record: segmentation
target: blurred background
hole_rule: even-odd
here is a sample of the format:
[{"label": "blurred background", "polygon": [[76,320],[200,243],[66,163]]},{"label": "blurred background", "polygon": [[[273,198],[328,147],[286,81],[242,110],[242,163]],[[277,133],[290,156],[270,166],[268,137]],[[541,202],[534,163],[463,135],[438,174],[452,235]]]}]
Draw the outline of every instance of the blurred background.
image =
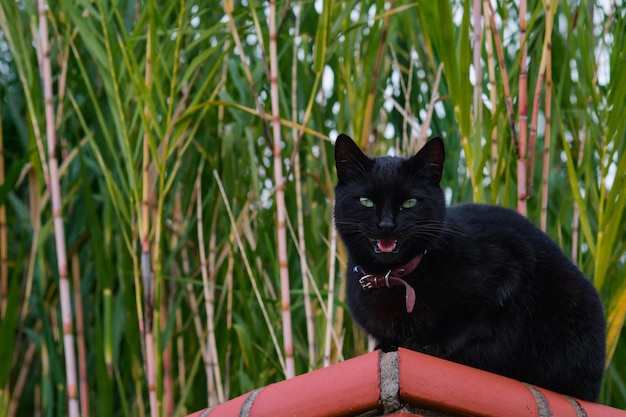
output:
[{"label": "blurred background", "polygon": [[443,137],[447,154],[443,186],[449,204],[474,201],[517,208],[556,240],[599,290],[607,318],[607,364],[600,402],[626,408],[626,342],[623,332],[626,309],[626,70],[626,3],[622,0],[556,2],[552,0],[353,1],[156,1],[68,0],[43,2],[0,0],[0,416],[178,416],[221,402],[262,386],[365,353],[369,348],[367,336],[354,326],[344,303],[343,278],[345,255],[333,229],[334,140],[340,131],[351,135],[369,155],[412,155],[430,135]]}]

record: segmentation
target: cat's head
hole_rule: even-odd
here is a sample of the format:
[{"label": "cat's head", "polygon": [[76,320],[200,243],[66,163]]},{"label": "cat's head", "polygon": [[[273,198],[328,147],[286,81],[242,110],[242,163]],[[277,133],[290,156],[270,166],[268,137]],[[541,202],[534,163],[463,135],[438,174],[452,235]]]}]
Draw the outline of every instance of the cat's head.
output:
[{"label": "cat's head", "polygon": [[401,266],[420,253],[432,248],[438,241],[445,214],[445,205],[443,193],[439,185],[441,179],[445,154],[442,140],[437,137],[432,139],[416,154],[409,158],[387,156],[370,158],[363,153],[350,137],[341,133],[335,143],[335,158],[338,181],[335,191],[335,225],[348,251],[354,260],[370,272],[379,272],[385,269]]}]

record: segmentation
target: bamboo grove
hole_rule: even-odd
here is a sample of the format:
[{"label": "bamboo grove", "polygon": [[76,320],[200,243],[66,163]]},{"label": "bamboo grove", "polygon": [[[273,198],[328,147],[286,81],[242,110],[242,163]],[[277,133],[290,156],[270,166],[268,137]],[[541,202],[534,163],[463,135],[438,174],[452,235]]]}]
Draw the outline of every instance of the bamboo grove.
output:
[{"label": "bamboo grove", "polygon": [[626,349],[623,331],[626,312],[626,4],[623,0],[556,2],[552,0],[354,1],[319,0],[119,2],[107,0],[0,0],[0,416],[181,416],[273,382],[365,353],[369,347],[367,337],[354,326],[345,308],[342,280],[345,254],[333,228],[333,140],[339,132],[349,133],[371,154],[410,155],[432,134],[444,137],[448,156],[442,183],[449,203],[476,201],[517,208],[554,238],[588,276],[601,294],[607,319],[607,362],[601,402],[626,408]]}]

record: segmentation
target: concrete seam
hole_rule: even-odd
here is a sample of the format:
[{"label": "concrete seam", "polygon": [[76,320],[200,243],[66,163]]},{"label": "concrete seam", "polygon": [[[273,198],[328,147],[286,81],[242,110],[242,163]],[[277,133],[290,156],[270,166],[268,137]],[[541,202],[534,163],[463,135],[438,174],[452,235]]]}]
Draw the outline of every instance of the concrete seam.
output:
[{"label": "concrete seam", "polygon": [[250,412],[254,402],[259,393],[263,390],[263,386],[251,392],[244,402],[241,408],[239,416],[242,417],[248,417],[250,416]]},{"label": "concrete seam", "polygon": [[400,399],[399,370],[398,366],[399,362],[398,351],[388,352],[381,352],[379,358],[379,369],[380,373],[379,377],[380,383],[380,398],[379,400],[383,408],[383,413],[386,414],[400,409],[402,406]]},{"label": "concrete seam", "polygon": [[529,389],[533,396],[538,407],[539,417],[553,417],[553,414],[551,410],[548,402],[544,395],[532,385],[525,383],[521,383]]}]

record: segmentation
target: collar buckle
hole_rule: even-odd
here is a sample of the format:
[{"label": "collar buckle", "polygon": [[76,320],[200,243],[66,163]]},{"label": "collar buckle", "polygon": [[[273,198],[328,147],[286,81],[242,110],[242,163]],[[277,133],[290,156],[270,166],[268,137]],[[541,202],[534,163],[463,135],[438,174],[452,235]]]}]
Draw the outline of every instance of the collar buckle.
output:
[{"label": "collar buckle", "polygon": [[374,275],[370,274],[366,274],[359,279],[359,282],[362,288],[362,289],[367,290],[374,288],[373,287],[371,280],[371,278],[375,277]]}]

